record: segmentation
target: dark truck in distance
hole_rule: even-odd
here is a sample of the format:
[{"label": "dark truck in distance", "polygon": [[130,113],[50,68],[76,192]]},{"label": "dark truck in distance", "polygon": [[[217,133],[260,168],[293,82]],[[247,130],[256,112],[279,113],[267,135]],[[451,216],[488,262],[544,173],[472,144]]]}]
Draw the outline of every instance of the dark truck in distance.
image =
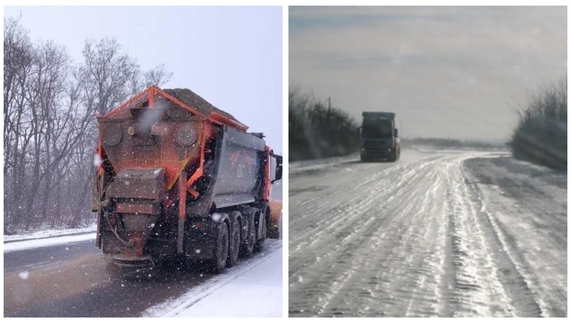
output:
[{"label": "dark truck in distance", "polygon": [[358,128],[357,133],[361,147],[360,155],[362,161],[366,161],[384,159],[393,162],[399,159],[400,155],[400,141],[398,137],[398,131],[395,127],[395,113],[389,112],[362,112],[363,120],[362,126]]}]

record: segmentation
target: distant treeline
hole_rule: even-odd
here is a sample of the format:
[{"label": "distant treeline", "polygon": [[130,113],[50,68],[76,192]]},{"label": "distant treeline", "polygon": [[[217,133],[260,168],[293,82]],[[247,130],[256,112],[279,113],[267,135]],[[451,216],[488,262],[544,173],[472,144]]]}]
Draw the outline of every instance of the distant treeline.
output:
[{"label": "distant treeline", "polygon": [[294,161],[329,157],[346,155],[354,152],[358,149],[356,133],[357,125],[356,121],[345,112],[337,108],[331,107],[325,102],[315,99],[312,95],[304,93],[298,88],[293,88],[289,93],[289,156],[290,161]]},{"label": "distant treeline", "polygon": [[[356,135],[356,130],[359,124],[345,112],[338,108],[330,107],[328,102],[319,100],[297,87],[292,87],[289,93],[289,157],[291,161],[305,160],[345,155],[357,152],[359,148],[358,139]],[[462,148],[485,149],[502,149],[506,148],[505,144],[492,143],[486,142],[436,138],[401,138],[401,147],[419,146],[439,148]]]},{"label": "distant treeline", "polygon": [[414,146],[430,147],[437,148],[462,148],[485,149],[503,149],[507,148],[506,143],[495,143],[482,141],[466,140],[449,139],[439,138],[401,138],[401,147],[406,148]]},{"label": "distant treeline", "polygon": [[518,159],[525,160],[557,169],[567,169],[567,76],[557,83],[545,86],[529,96],[529,101],[518,110],[519,117],[519,121],[513,133],[510,144],[514,157]]}]

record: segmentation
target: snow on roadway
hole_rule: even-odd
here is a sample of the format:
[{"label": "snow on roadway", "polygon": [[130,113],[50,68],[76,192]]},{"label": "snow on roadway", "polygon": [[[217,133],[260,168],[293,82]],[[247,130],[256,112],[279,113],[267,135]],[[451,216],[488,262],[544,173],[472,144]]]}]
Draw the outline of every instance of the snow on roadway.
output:
[{"label": "snow on roadway", "polygon": [[[567,172],[554,170],[505,157],[489,159],[476,158],[465,161],[465,168],[472,174],[474,191],[479,212],[489,223],[495,235],[496,244],[501,248],[504,255],[500,261],[509,261],[514,268],[510,273],[504,273],[504,280],[512,282],[517,280],[523,283],[520,289],[523,296],[525,291],[532,293],[533,297],[527,301],[526,307],[535,305],[540,316],[567,316]],[[510,265],[502,263],[503,267]]]},{"label": "snow on roadway", "polygon": [[191,290],[179,298],[165,302],[147,310],[142,316],[161,317],[283,317],[282,294],[282,248],[280,243],[279,248],[270,250],[256,261],[244,267],[231,268],[207,283]]},{"label": "snow on roadway", "polygon": [[347,155],[349,156],[333,157],[313,160],[299,161],[289,163],[289,174],[294,174],[305,171],[310,170],[321,169],[344,162],[351,161],[359,160],[359,154]]},{"label": "snow on roadway", "polygon": [[[91,240],[95,240],[96,236],[96,232],[77,234],[75,229],[71,231],[67,230],[63,230],[58,232],[54,230],[50,230],[48,236],[45,232],[28,235],[30,236],[20,235],[16,238],[9,236],[5,237],[4,246],[4,252],[9,252],[22,250],[39,248],[70,243],[75,242]],[[55,237],[52,235],[61,235]],[[44,238],[40,237],[44,236]]]},{"label": "snow on roadway", "polygon": [[4,242],[13,242],[23,240],[41,239],[45,238],[58,237],[69,235],[87,233],[96,232],[96,223],[88,227],[76,229],[58,229],[42,230],[37,232],[33,232],[21,234],[9,235],[4,235]]},{"label": "snow on roadway", "polygon": [[[566,173],[550,174],[548,170],[503,157],[491,175],[482,172],[488,169],[483,159],[479,174],[485,174],[486,178],[474,180],[463,165],[469,158],[499,156],[505,153],[460,152],[425,152],[403,151],[401,161],[396,163],[361,163],[356,160],[332,162],[327,165],[294,165],[289,185],[289,315],[295,316],[567,316]],[[500,199],[491,199],[496,194],[488,184],[504,184],[514,191]]]},{"label": "snow on roadway", "polygon": [[[167,301],[148,310],[142,316],[167,317],[283,317],[282,268],[282,240],[271,243],[275,240],[267,240],[265,249],[262,254],[235,268],[229,268],[222,274],[214,278],[205,284],[191,290],[179,298]],[[5,237],[4,252],[9,252],[50,246],[95,239],[95,232],[78,234],[78,230],[49,230],[30,234]],[[220,304],[223,304],[224,311],[220,311]],[[92,227],[82,230],[93,231]]]}]

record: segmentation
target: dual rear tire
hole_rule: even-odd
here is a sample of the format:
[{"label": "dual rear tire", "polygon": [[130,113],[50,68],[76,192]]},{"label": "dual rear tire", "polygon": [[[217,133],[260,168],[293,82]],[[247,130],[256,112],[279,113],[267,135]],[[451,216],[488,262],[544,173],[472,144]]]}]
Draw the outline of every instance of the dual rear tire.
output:
[{"label": "dual rear tire", "polygon": [[[220,273],[227,267],[233,267],[240,263],[240,256],[247,258],[251,257],[253,253],[262,250],[264,242],[268,234],[266,214],[257,210],[247,214],[242,214],[235,210],[230,217],[230,221],[219,224],[219,230],[214,249],[212,263],[213,272]],[[242,224],[248,226],[247,230],[242,230]],[[259,228],[260,225],[261,227],[258,237],[256,233]],[[247,236],[242,239],[242,232]]]},{"label": "dual rear tire", "polygon": [[233,222],[231,233],[230,244],[229,248],[228,261],[228,267],[233,267],[239,263],[239,254],[240,250],[241,238],[240,221],[236,218]]},{"label": "dual rear tire", "polygon": [[245,239],[244,240],[240,247],[241,256],[245,258],[250,258],[253,254],[256,240],[255,229],[255,224],[253,219],[256,213],[254,213],[243,221],[247,223],[248,227]]},{"label": "dual rear tire", "polygon": [[226,266],[228,261],[229,249],[230,242],[229,231],[227,222],[223,222],[225,223],[220,224],[218,235],[215,246],[213,254],[212,265],[212,271],[215,273],[220,273],[224,270]]}]

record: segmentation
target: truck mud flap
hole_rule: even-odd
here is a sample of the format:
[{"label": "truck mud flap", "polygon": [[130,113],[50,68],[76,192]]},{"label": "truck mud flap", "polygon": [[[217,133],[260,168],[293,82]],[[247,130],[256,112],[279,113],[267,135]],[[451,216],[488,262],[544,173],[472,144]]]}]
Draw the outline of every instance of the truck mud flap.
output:
[{"label": "truck mud flap", "polygon": [[114,264],[120,267],[125,268],[134,268],[132,269],[154,267],[154,263],[150,255],[139,256],[137,257],[132,257],[120,255],[114,255],[113,260]]}]

